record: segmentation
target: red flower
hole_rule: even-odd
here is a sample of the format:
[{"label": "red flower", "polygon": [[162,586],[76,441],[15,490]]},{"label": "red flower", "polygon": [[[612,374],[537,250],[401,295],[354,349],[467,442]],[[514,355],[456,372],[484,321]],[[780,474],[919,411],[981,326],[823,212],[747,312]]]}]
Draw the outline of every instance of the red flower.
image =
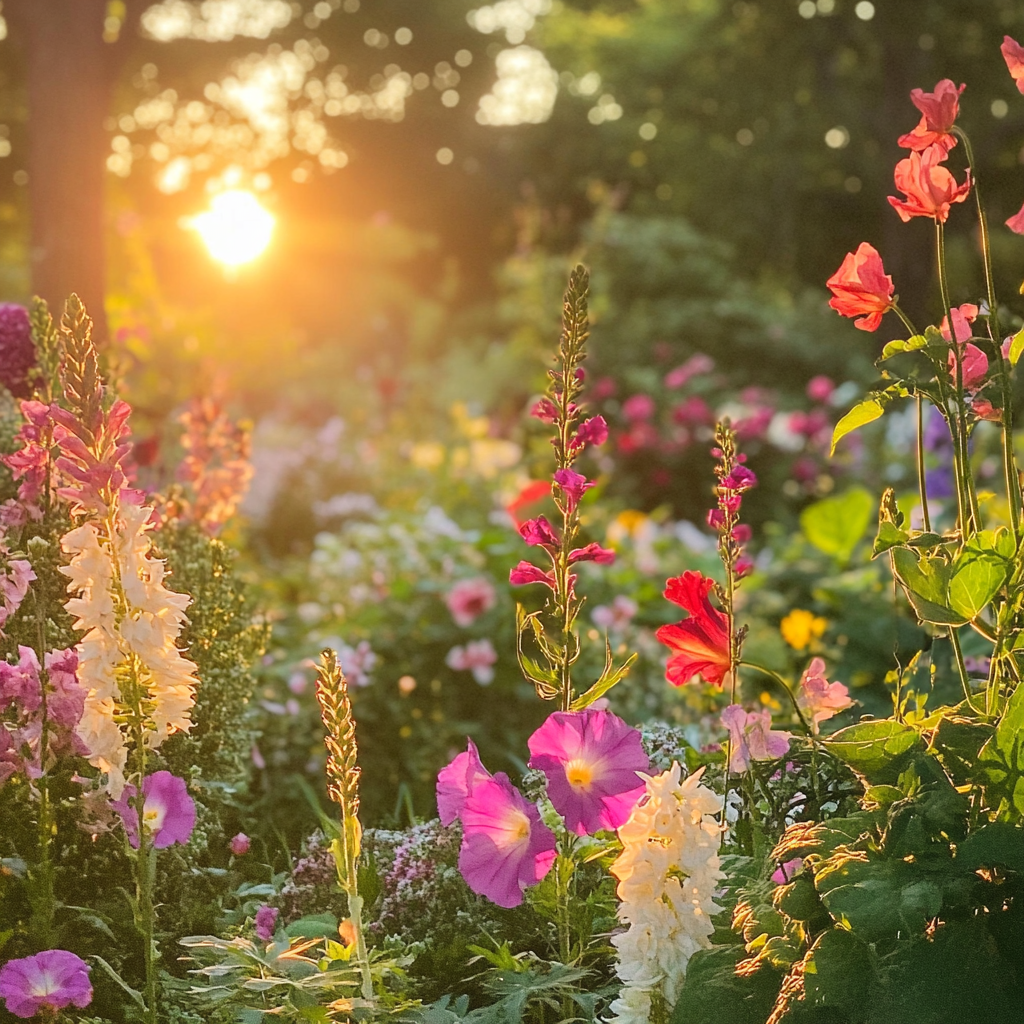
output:
[{"label": "red flower", "polygon": [[956,144],[956,138],[949,133],[958,115],[959,109],[959,98],[966,85],[961,85],[958,89],[950,79],[938,82],[933,93],[926,93],[920,89],[913,89],[910,95],[912,101],[922,114],[922,119],[915,129],[898,140],[899,145],[915,151],[922,151],[933,145],[940,146],[946,155]]},{"label": "red flower", "polygon": [[689,613],[689,617],[681,622],[660,627],[656,633],[658,639],[671,649],[666,674],[668,681],[677,686],[687,683],[698,673],[709,683],[721,686],[730,665],[730,641],[727,616],[712,606],[707,596],[714,582],[695,571],[686,571],[680,577],[668,579],[664,596],[680,606]]},{"label": "red flower", "polygon": [[942,223],[947,220],[951,204],[962,202],[967,198],[971,188],[970,169],[963,185],[958,185],[950,171],[941,165],[947,153],[940,145],[933,145],[921,152],[912,152],[908,158],[900,161],[895,168],[894,178],[897,189],[905,194],[906,199],[901,200],[891,196],[887,199],[905,223],[915,216],[931,217]]},{"label": "red flower", "polygon": [[544,481],[533,481],[525,486],[515,498],[506,506],[506,510],[515,523],[517,529],[526,521],[522,514],[525,509],[537,503],[550,494],[550,485]]},{"label": "red flower", "polygon": [[1005,224],[1015,233],[1024,235],[1024,205],[1017,214],[1006,220]]},{"label": "red flower", "polygon": [[840,267],[827,282],[827,286],[834,294],[828,305],[844,316],[862,318],[855,321],[855,326],[862,330],[875,331],[880,326],[883,314],[893,308],[894,287],[891,277],[885,274],[881,258],[877,251],[870,243],[862,242],[855,253],[848,253]]},{"label": "red flower", "polygon": [[1024,94],[1024,48],[1011,37],[1006,35],[1000,48],[1010,74],[1020,92]]}]

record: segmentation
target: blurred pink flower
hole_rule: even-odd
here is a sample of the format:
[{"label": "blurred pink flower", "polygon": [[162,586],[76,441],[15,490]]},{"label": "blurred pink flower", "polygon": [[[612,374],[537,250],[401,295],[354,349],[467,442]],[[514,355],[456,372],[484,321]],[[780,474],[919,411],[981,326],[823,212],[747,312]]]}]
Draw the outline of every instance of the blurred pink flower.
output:
[{"label": "blurred pink flower", "polygon": [[729,733],[729,771],[739,773],[747,770],[752,760],[770,760],[783,756],[789,749],[791,735],[785,732],[771,730],[771,715],[767,709],[749,712],[739,705],[733,704],[725,708],[721,715],[721,721]]},{"label": "blurred pink flower", "polygon": [[711,357],[703,353],[696,353],[682,364],[669,372],[664,379],[664,387],[672,389],[676,389],[685,385],[691,378],[708,373],[714,369],[715,363]]},{"label": "blurred pink flower", "polygon": [[1020,234],[1024,234],[1024,205],[1017,213],[1005,221],[1006,226],[1015,233]]},{"label": "blurred pink flower", "polygon": [[1006,34],[1000,48],[1010,74],[1020,92],[1024,95],[1024,48],[1011,37]]},{"label": "blurred pink flower", "polygon": [[587,419],[579,427],[576,433],[570,442],[571,453],[576,454],[583,450],[587,444],[598,446],[604,444],[608,437],[608,429],[607,424],[603,417],[599,415]]},{"label": "blurred pink flower", "polygon": [[826,666],[822,658],[814,657],[801,677],[797,701],[802,713],[809,719],[813,733],[817,733],[820,723],[829,719],[841,711],[853,706],[853,702],[849,697],[849,689],[840,682],[829,682],[825,675]]},{"label": "blurred pink flower", "polygon": [[496,592],[492,583],[486,577],[476,577],[459,581],[450,589],[445,597],[445,601],[455,623],[462,628],[468,627],[482,614],[494,607],[496,600]]},{"label": "blurred pink flower", "polygon": [[778,869],[770,876],[772,882],[778,885],[788,884],[803,867],[803,858],[797,857],[782,863]]},{"label": "blurred pink flower", "polygon": [[811,379],[806,386],[806,394],[813,401],[824,403],[828,401],[836,387],[834,383],[828,376],[820,375]]},{"label": "blurred pink flower", "polygon": [[245,833],[240,832],[233,837],[229,843],[230,852],[237,857],[244,856],[250,850],[251,840]]},{"label": "blurred pink flower", "polygon": [[[950,310],[955,335],[957,342],[967,342],[973,334],[971,326],[979,314],[980,310],[976,304],[966,303]],[[941,322],[940,329],[943,338],[948,342],[952,341],[949,325],[950,316],[945,316]]]},{"label": "blurred pink flower", "polygon": [[[15,614],[28,592],[29,584],[37,578],[28,561],[23,559],[10,559],[7,564],[7,572],[0,571],[0,636],[3,636],[3,628],[10,616]],[[2,544],[2,535],[0,535],[0,557],[6,550]]]},{"label": "blurred pink flower", "polygon": [[487,686],[493,681],[494,675],[493,665],[497,662],[497,655],[490,640],[486,638],[469,642],[465,645],[452,647],[446,657],[446,665],[457,671],[470,671],[478,685]]},{"label": "blurred pink flower", "polygon": [[628,626],[637,613],[638,609],[637,603],[624,595],[617,595],[610,605],[597,605],[590,614],[595,625],[611,633],[620,633]]},{"label": "blurred pink flower", "polygon": [[697,425],[713,423],[715,418],[713,412],[704,400],[698,396],[690,396],[675,406],[672,413],[673,421],[680,424],[690,424]]},{"label": "blurred pink flower", "polygon": [[530,415],[544,423],[549,424],[554,423],[557,418],[558,412],[556,407],[550,399],[546,398],[542,398],[533,405],[530,411]]},{"label": "blurred pink flower", "polygon": [[32,337],[28,310],[20,304],[0,303],[0,383],[17,399],[27,398],[31,393],[30,374],[36,363],[36,352]]},{"label": "blurred pink flower", "polygon": [[637,394],[630,397],[623,402],[622,409],[623,416],[630,422],[649,420],[655,412],[655,403],[652,397],[646,394]]},{"label": "blurred pink flower", "polygon": [[581,712],[554,712],[529,739],[530,767],[544,772],[547,779],[547,794],[556,810],[562,815],[569,830],[580,835],[619,828],[628,819],[636,800],[644,793],[644,783],[636,773],[649,771],[650,762],[642,747],[640,733],[610,712],[588,709]]},{"label": "blurred pink flower", "polygon": [[258,938],[265,942],[269,942],[274,936],[280,912],[279,908],[263,905],[257,909],[254,924],[254,931]]},{"label": "blurred pink flower", "polygon": [[[188,844],[197,818],[195,805],[188,793],[185,781],[167,771],[159,771],[146,777],[142,789],[144,802],[142,816],[143,824],[149,834],[154,848],[163,849],[175,843]],[[131,803],[137,792],[135,785],[128,785],[124,789],[120,798],[113,802],[113,808],[119,813],[131,846],[137,850],[139,846],[139,817],[137,807]]]},{"label": "blurred pink flower", "polygon": [[53,948],[25,958],[8,960],[0,970],[0,996],[6,1003],[8,1011],[15,1016],[26,1019],[39,1015],[47,1020],[55,1020],[58,1011],[70,1005],[80,1008],[86,1007],[92,1001],[93,991],[89,978],[90,966],[72,952]]}]

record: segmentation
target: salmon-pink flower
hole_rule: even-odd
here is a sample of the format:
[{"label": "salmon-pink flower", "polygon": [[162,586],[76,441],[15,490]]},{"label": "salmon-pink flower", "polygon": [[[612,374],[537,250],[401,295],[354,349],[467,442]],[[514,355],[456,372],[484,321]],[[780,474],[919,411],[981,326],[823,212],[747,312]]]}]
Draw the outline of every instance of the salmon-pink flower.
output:
[{"label": "salmon-pink flower", "polygon": [[910,95],[913,103],[923,115],[921,121],[911,132],[900,137],[898,145],[920,152],[932,145],[940,146],[946,154],[956,145],[956,138],[949,133],[959,113],[959,98],[965,88],[963,83],[958,89],[950,79],[944,79],[937,83],[932,94],[919,89],[912,90]]},{"label": "salmon-pink flower", "polygon": [[461,816],[467,798],[475,785],[492,777],[480,760],[477,748],[471,740],[467,740],[468,749],[454,758],[449,764],[439,772],[436,785],[436,795],[439,817],[445,828]]},{"label": "salmon-pink flower", "polygon": [[80,1008],[86,1007],[92,1001],[93,991],[89,978],[90,966],[75,954],[65,950],[52,949],[25,958],[8,960],[0,969],[0,996],[6,1003],[8,1011],[19,1018],[28,1019],[40,1013],[52,1020],[56,1012],[70,1005]]},{"label": "salmon-pink flower", "polygon": [[803,858],[797,857],[782,863],[778,869],[770,876],[772,882],[778,885],[788,884],[803,867]]},{"label": "salmon-pink flower", "polygon": [[459,869],[470,888],[502,907],[511,908],[522,904],[524,890],[542,880],[556,859],[556,842],[554,834],[541,820],[537,807],[527,802],[503,774],[499,775],[477,782],[469,792],[461,811],[463,837],[459,860]]},{"label": "salmon-pink flower", "polygon": [[727,615],[711,606],[708,595],[714,584],[712,580],[695,571],[686,571],[680,577],[668,579],[664,596],[688,611],[689,617],[681,622],[660,627],[656,632],[656,637],[671,649],[666,671],[668,681],[677,686],[687,683],[699,673],[707,683],[720,686],[730,667],[730,641]]},{"label": "salmon-pink flower", "polygon": [[1006,226],[1012,231],[1018,234],[1024,234],[1024,205],[1018,212],[1018,213],[1005,221]]},{"label": "salmon-pink flower", "polygon": [[554,712],[529,739],[530,767],[544,772],[547,779],[547,794],[556,810],[562,815],[569,830],[579,835],[617,829],[627,821],[636,801],[644,791],[644,783],[636,773],[649,771],[650,762],[643,749],[639,732],[609,711],[589,709],[580,712]]},{"label": "salmon-pink flower", "polygon": [[486,638],[451,648],[446,657],[446,665],[457,671],[470,671],[478,684],[482,686],[490,685],[494,677],[494,665],[497,660],[497,655],[490,640]]},{"label": "salmon-pink flower", "polygon": [[249,851],[251,844],[250,837],[241,832],[232,837],[229,843],[229,848],[232,855],[238,857],[243,856]]},{"label": "salmon-pink flower", "polygon": [[[163,849],[175,843],[188,844],[196,821],[196,810],[194,802],[188,794],[185,781],[167,771],[160,771],[146,777],[143,783],[143,805],[142,820],[154,848]],[[139,846],[138,824],[139,818],[137,807],[130,803],[137,793],[135,786],[129,785],[123,789],[121,796],[113,805],[120,815],[131,846],[136,850]]]},{"label": "salmon-pink flower", "polygon": [[468,627],[482,614],[494,607],[496,600],[496,591],[490,581],[484,577],[477,577],[457,582],[445,596],[445,601],[455,623],[462,628]]},{"label": "salmon-pink flower", "polygon": [[555,482],[560,488],[564,494],[567,511],[571,514],[578,506],[583,494],[595,485],[583,475],[578,473],[571,469],[560,469],[555,472],[554,477]]},{"label": "salmon-pink flower", "polygon": [[1002,410],[993,406],[991,402],[986,399],[975,397],[971,405],[972,412],[980,419],[992,422],[1002,422]]},{"label": "salmon-pink flower", "polygon": [[519,527],[519,532],[527,544],[533,546],[558,547],[559,540],[547,518],[543,515],[534,519],[528,520]]},{"label": "salmon-pink flower", "polygon": [[950,316],[944,317],[940,326],[940,331],[943,338],[948,342],[952,341],[949,324],[951,317],[953,325],[953,332],[957,342],[967,342],[972,336],[971,324],[976,320],[980,310],[976,304],[966,303],[950,310]]},{"label": "salmon-pink flower", "polygon": [[544,423],[551,424],[555,422],[558,415],[558,410],[552,401],[547,398],[542,398],[534,404],[530,411],[530,415]]},{"label": "salmon-pink flower", "polygon": [[1020,92],[1024,94],[1024,48],[1011,37],[1006,34],[1000,48],[1010,74]]},{"label": "salmon-pink flower", "polygon": [[258,908],[254,922],[254,931],[258,938],[265,942],[269,942],[274,936],[280,912],[279,908],[263,905]]},{"label": "salmon-pink flower", "polygon": [[810,721],[812,731],[817,733],[820,723],[829,719],[840,712],[852,706],[854,702],[849,698],[849,689],[841,682],[828,682],[825,673],[825,661],[819,657],[814,657],[801,677],[799,691],[797,695],[797,704],[801,711]]},{"label": "salmon-pink flower", "polygon": [[748,769],[752,760],[772,760],[783,756],[789,749],[791,737],[789,733],[771,730],[771,713],[766,709],[750,712],[745,711],[740,705],[732,704],[725,708],[721,715],[721,721],[729,733],[729,771],[739,773]]},{"label": "salmon-pink flower", "polygon": [[582,561],[593,561],[599,564],[606,565],[614,564],[615,558],[615,551],[604,548],[594,541],[582,548],[573,549],[569,554],[569,563],[571,564]]},{"label": "salmon-pink flower", "polygon": [[[973,344],[959,346],[962,368],[962,383],[965,390],[974,390],[983,382],[988,370],[988,359],[984,352]],[[952,349],[948,356],[948,368],[951,379],[955,384],[956,378],[956,357]]]},{"label": "salmon-pink flower", "polygon": [[869,242],[862,242],[855,253],[848,253],[840,267],[827,282],[827,286],[834,294],[828,305],[845,317],[861,317],[853,324],[861,330],[874,331],[880,326],[884,313],[893,308],[894,285],[890,276],[885,274],[881,256]]},{"label": "salmon-pink flower", "polygon": [[951,204],[965,201],[971,189],[971,172],[967,169],[965,183],[958,185],[952,174],[942,163],[946,154],[941,146],[933,145],[921,152],[911,152],[909,157],[898,162],[894,176],[896,188],[907,197],[902,200],[892,196],[886,197],[904,222],[919,216],[930,217],[941,223],[947,221]]}]

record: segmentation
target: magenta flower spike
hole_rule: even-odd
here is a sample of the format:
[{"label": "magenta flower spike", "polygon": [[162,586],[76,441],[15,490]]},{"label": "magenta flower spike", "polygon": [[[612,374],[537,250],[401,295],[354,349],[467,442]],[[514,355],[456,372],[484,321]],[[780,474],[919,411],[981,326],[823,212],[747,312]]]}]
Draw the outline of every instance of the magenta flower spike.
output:
[{"label": "magenta flower spike", "polygon": [[547,792],[552,804],[565,820],[567,828],[578,835],[591,834],[600,830],[615,830],[626,822],[637,800],[644,793],[644,783],[636,773],[649,771],[650,762],[642,747],[640,733],[610,712],[590,708],[581,712],[554,712],[529,739],[530,767],[544,772],[548,781]]},{"label": "magenta flower spike", "polygon": [[5,1000],[8,1011],[19,1018],[28,1019],[44,1011],[48,1016],[70,1005],[80,1008],[86,1007],[92,1000],[93,992],[89,977],[90,967],[78,956],[68,951],[56,949],[44,951],[29,957],[7,961],[0,970],[0,998]]},{"label": "magenta flower spike", "polygon": [[[160,771],[146,777],[143,783],[143,821],[155,849],[163,849],[175,843],[187,844],[194,828],[196,817],[195,804],[188,795],[185,781],[166,771]],[[120,815],[131,846],[138,850],[139,844],[137,808],[130,803],[137,793],[135,786],[129,785],[124,788],[121,798],[112,804]]]},{"label": "magenta flower spike", "polygon": [[522,904],[525,889],[541,881],[549,871],[556,857],[556,839],[550,829],[541,822],[539,811],[514,788],[502,772],[493,777],[477,782],[469,793],[462,808],[463,839],[459,860],[459,869],[470,888],[501,907],[511,908]]},{"label": "magenta flower spike", "polygon": [[445,828],[460,817],[467,798],[475,785],[492,777],[480,760],[477,748],[472,740],[468,740],[468,749],[454,758],[438,775],[436,790],[439,817]]}]

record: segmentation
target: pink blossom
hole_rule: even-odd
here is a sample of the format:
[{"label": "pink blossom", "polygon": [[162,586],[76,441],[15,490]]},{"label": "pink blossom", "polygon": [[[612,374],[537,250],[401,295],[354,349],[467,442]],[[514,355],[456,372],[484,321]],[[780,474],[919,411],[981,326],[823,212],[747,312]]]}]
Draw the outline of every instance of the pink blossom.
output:
[{"label": "pink blossom", "polygon": [[1024,205],[1020,210],[1014,215],[1005,221],[1006,226],[1015,233],[1020,234],[1024,234]]},{"label": "pink blossom", "polygon": [[461,812],[463,837],[459,860],[459,869],[470,888],[499,906],[510,908],[522,904],[524,890],[542,880],[556,859],[556,839],[550,829],[541,822],[538,809],[524,799],[501,772],[496,777],[481,780],[469,791]]},{"label": "pink blossom", "polygon": [[272,941],[280,912],[279,908],[263,905],[257,911],[254,923],[254,931],[258,938],[265,942]]},{"label": "pink blossom", "polygon": [[47,653],[44,659],[47,672],[49,687],[47,698],[47,712],[49,720],[54,724],[73,731],[78,725],[84,711],[87,692],[77,679],[78,656],[74,647],[63,650],[55,650]]},{"label": "pink blossom", "polygon": [[521,560],[516,567],[510,571],[510,583],[514,586],[526,585],[532,583],[542,583],[554,589],[556,584],[553,572],[546,572],[526,560]]},{"label": "pink blossom", "polygon": [[[163,849],[175,843],[188,844],[196,821],[196,810],[194,802],[188,794],[185,781],[167,771],[160,771],[146,777],[143,783],[143,799],[142,820],[154,848]],[[120,815],[131,846],[136,850],[139,846],[139,813],[134,801],[137,791],[135,786],[127,785],[118,801],[113,801],[113,807]]]},{"label": "pink blossom", "polygon": [[237,857],[244,856],[250,850],[251,840],[245,833],[240,832],[233,837],[229,843],[229,847],[231,854]]},{"label": "pink blossom", "polygon": [[617,595],[613,600],[610,606],[600,605],[594,607],[591,617],[595,625],[612,633],[620,633],[628,627],[637,613],[638,609],[637,603],[624,595]]},{"label": "pink blossom", "polygon": [[789,749],[791,735],[785,732],[771,730],[771,715],[767,709],[750,712],[745,711],[740,705],[732,704],[725,708],[721,715],[721,721],[729,733],[729,771],[739,773],[747,770],[752,760],[770,760],[783,756]]},{"label": "pink blossom", "polygon": [[560,542],[548,519],[543,515],[534,519],[528,520],[519,527],[519,533],[527,544],[533,546],[542,546],[550,548],[557,548]]},{"label": "pink blossom", "polygon": [[1002,422],[1002,410],[993,406],[991,402],[986,399],[975,397],[971,404],[972,412],[980,419],[992,422]]},{"label": "pink blossom", "polygon": [[736,436],[741,440],[759,439],[767,430],[770,425],[776,410],[770,406],[758,406],[747,415],[738,419],[733,425]]},{"label": "pink blossom", "polygon": [[817,733],[820,723],[830,719],[836,714],[852,706],[854,702],[849,697],[849,689],[840,682],[829,682],[825,675],[825,661],[819,657],[814,657],[801,677],[799,693],[797,695],[797,703],[801,711],[810,721],[812,730]]},{"label": "pink blossom", "polygon": [[806,394],[813,401],[824,403],[828,401],[836,387],[834,383],[828,376],[820,375],[811,379],[806,386]]},{"label": "pink blossom", "polygon": [[714,368],[715,364],[712,358],[703,353],[696,353],[682,364],[669,372],[664,378],[664,387],[671,389],[676,389],[685,385],[691,378],[711,372]]},{"label": "pink blossom", "polygon": [[38,710],[42,701],[42,689],[39,672],[40,668],[35,651],[27,646],[18,645],[19,661],[15,666],[0,661],[0,711],[7,704],[14,703],[22,713],[31,714]]},{"label": "pink blossom", "polygon": [[13,479],[21,481],[18,491],[19,500],[30,505],[36,502],[45,483],[49,449],[49,438],[51,427],[50,406],[34,400],[20,402],[23,423],[13,441],[21,443],[21,448],[9,454],[0,455],[0,459],[12,472]]},{"label": "pink blossom", "polygon": [[744,544],[750,541],[752,537],[752,528],[747,524],[740,523],[736,525],[732,531],[732,539],[739,544]]},{"label": "pink blossom", "polygon": [[913,103],[923,115],[920,122],[911,132],[900,137],[898,143],[901,147],[922,151],[933,145],[939,146],[945,154],[956,145],[956,139],[950,132],[959,112],[959,98],[966,85],[956,86],[951,80],[945,79],[937,83],[932,93],[927,93],[918,88],[913,89],[910,95]]},{"label": "pink blossom", "polygon": [[336,645],[339,663],[350,685],[361,688],[369,685],[372,681],[371,673],[378,659],[377,655],[372,649],[368,640],[361,640],[353,647],[341,642]]},{"label": "pink blossom", "polygon": [[632,422],[649,420],[655,412],[655,402],[648,394],[636,394],[625,400],[622,406],[622,412],[627,421]]},{"label": "pink blossom", "polygon": [[28,310],[20,304],[0,303],[0,384],[16,398],[26,398],[31,392],[30,378],[32,369],[36,366],[36,352],[32,337]]},{"label": "pink blossom", "polygon": [[533,405],[530,411],[531,416],[547,424],[551,424],[556,421],[558,414],[558,410],[552,401],[547,398],[542,398]]},{"label": "pink blossom", "polygon": [[737,465],[732,470],[721,482],[720,487],[725,490],[740,493],[747,491],[757,485],[756,475],[748,468],[742,465]]},{"label": "pink blossom", "polygon": [[446,657],[446,665],[457,671],[470,671],[478,685],[487,686],[493,681],[494,675],[493,665],[497,662],[497,655],[490,640],[486,638],[469,642],[465,645],[452,647]]},{"label": "pink blossom", "polygon": [[567,511],[571,514],[578,506],[583,494],[595,485],[582,475],[571,469],[560,469],[555,472],[554,477],[555,482],[562,491]]},{"label": "pink blossom", "polygon": [[615,562],[615,552],[605,548],[593,541],[582,548],[573,549],[569,554],[569,564],[584,561],[592,561],[602,565],[609,565]]},{"label": "pink blossom", "polygon": [[608,436],[608,429],[607,424],[603,417],[599,415],[587,419],[579,427],[576,433],[570,442],[570,448],[574,454],[582,450],[588,444],[598,446],[604,444]]},{"label": "pink blossom", "polygon": [[720,531],[724,528],[726,520],[724,511],[719,508],[714,508],[709,510],[706,516],[707,525],[713,530]]},{"label": "pink blossom", "polygon": [[[961,343],[969,340],[973,333],[971,326],[979,314],[979,308],[976,304],[966,303],[950,310],[956,340]],[[950,316],[945,316],[941,322],[940,329],[943,338],[948,342],[952,341],[949,325]]]},{"label": "pink blossom", "polygon": [[436,785],[436,794],[438,809],[438,814],[442,824],[446,827],[461,816],[467,797],[477,783],[493,777],[484,767],[479,757],[478,751],[472,740],[468,740],[468,749],[454,758],[452,762],[439,772]]},{"label": "pink blossom", "polygon": [[1011,37],[1006,34],[1000,48],[1010,74],[1020,92],[1024,94],[1024,48]]},{"label": "pink blossom", "polygon": [[778,869],[770,876],[772,882],[778,885],[788,884],[803,867],[803,858],[797,857],[782,863]]},{"label": "pink blossom", "polygon": [[593,384],[592,391],[594,399],[600,401],[608,398],[614,395],[617,390],[617,384],[613,377],[604,376],[600,378]]},{"label": "pink blossom", "polygon": [[650,762],[642,747],[640,733],[609,712],[589,709],[580,712],[554,712],[529,739],[530,767],[543,771],[547,778],[547,792],[553,806],[563,817],[569,830],[580,835],[619,828],[628,818],[636,801],[644,791],[644,784],[636,773],[649,771]]},{"label": "pink blossom", "polygon": [[[963,388],[967,390],[972,390],[976,388],[983,382],[988,370],[988,358],[982,350],[973,344],[968,344],[960,346],[962,368],[961,372]],[[948,356],[948,366],[951,379],[955,384],[957,375],[957,359],[952,349]]]},{"label": "pink blossom", "polygon": [[39,1015],[51,1020],[56,1017],[56,1012],[70,1005],[80,1008],[86,1007],[92,1001],[93,991],[89,978],[90,966],[70,951],[52,949],[24,958],[10,960],[0,968],[0,998],[5,1000],[8,1011],[15,1016],[26,1019]]},{"label": "pink blossom", "polygon": [[468,627],[482,614],[493,608],[496,602],[496,591],[491,582],[484,576],[458,581],[446,595],[445,601],[455,623],[462,628]]}]

